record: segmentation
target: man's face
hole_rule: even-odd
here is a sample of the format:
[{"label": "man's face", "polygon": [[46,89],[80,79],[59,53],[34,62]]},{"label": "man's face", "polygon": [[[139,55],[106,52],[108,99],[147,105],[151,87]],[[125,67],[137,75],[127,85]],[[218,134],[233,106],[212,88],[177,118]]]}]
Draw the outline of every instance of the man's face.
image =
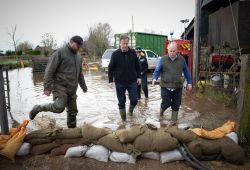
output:
[{"label": "man's face", "polygon": [[120,43],[120,47],[122,51],[123,52],[129,51],[128,50],[128,44],[129,40],[127,39],[121,39]]},{"label": "man's face", "polygon": [[71,49],[72,49],[76,52],[80,49],[79,45],[75,42],[74,41],[70,41],[70,45]]},{"label": "man's face", "polygon": [[170,45],[168,48],[168,53],[170,57],[176,57],[177,51],[177,47],[174,45]]}]

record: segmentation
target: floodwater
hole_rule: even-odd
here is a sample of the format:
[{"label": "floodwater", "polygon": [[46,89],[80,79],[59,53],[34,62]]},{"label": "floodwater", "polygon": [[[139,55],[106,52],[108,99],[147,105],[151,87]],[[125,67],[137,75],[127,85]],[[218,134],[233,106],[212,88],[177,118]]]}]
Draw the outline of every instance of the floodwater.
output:
[{"label": "floodwater", "polygon": [[[139,124],[150,123],[158,127],[165,126],[168,124],[171,116],[171,108],[167,109],[164,114],[164,120],[159,121],[159,109],[161,101],[160,90],[159,84],[153,87],[149,83],[149,98],[145,99],[142,93],[142,99],[140,99],[132,117],[127,116],[127,123],[122,124],[118,108],[115,88],[111,88],[109,85],[107,75],[98,71],[86,71],[84,74],[86,83],[88,87],[88,92],[84,94],[79,86],[77,93],[78,96],[77,101],[78,110],[77,121],[77,126],[81,126],[84,122],[89,123],[97,127],[108,127],[114,130],[123,126],[129,127],[135,124]],[[37,104],[42,104],[52,102],[52,96],[47,96],[43,95],[43,74],[39,73],[32,73],[32,68],[22,68],[22,69],[9,70],[10,92],[11,112],[15,120],[20,123],[24,120],[29,118],[28,114],[32,107]],[[203,127],[208,126],[212,127],[219,126],[225,119],[232,119],[233,115],[233,110],[220,105],[215,104],[211,101],[209,102],[202,98],[196,98],[184,90],[183,98],[183,102],[179,112],[179,127],[191,126],[194,125]],[[66,128],[66,110],[62,113],[40,112],[32,122],[31,120],[27,128],[29,131],[43,128],[58,126]],[[126,107],[128,110],[129,103],[128,96],[127,99]],[[150,81],[152,73],[148,73],[148,80]],[[9,120],[10,128],[11,126],[11,120]]]}]

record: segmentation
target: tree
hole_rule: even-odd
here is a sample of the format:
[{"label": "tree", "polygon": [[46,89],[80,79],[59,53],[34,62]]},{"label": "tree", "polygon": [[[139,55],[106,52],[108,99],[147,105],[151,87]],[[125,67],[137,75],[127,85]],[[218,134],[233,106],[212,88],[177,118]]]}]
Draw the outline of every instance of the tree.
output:
[{"label": "tree", "polygon": [[55,39],[52,35],[51,33],[46,33],[42,35],[42,38],[41,43],[43,46],[43,51],[42,53],[46,56],[50,55],[50,54],[54,51],[52,50],[57,48],[57,43]]},{"label": "tree", "polygon": [[25,41],[20,43],[19,43],[17,47],[17,51],[21,51],[26,54],[28,51],[28,50],[32,49],[32,44],[27,41]]},{"label": "tree", "polygon": [[9,36],[10,36],[10,37],[12,41],[11,45],[12,44],[13,45],[15,53],[16,56],[17,52],[17,48],[18,40],[16,38],[17,25],[13,26],[15,27],[11,26],[11,30],[9,30],[7,31]]},{"label": "tree", "polygon": [[89,55],[93,60],[100,59],[105,50],[110,47],[110,39],[112,30],[110,25],[107,23],[98,23],[97,25],[90,27],[89,28],[88,36],[85,39],[86,48],[89,54]]}]

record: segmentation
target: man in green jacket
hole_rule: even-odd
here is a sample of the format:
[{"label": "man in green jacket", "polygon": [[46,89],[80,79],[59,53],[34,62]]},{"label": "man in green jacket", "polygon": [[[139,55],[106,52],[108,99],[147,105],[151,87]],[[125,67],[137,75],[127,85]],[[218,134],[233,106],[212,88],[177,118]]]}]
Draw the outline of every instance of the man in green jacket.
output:
[{"label": "man in green jacket", "polygon": [[76,94],[78,83],[82,89],[84,93],[87,92],[87,88],[82,71],[82,57],[78,52],[80,48],[83,44],[83,39],[79,36],[73,36],[70,40],[68,44],[54,52],[49,60],[48,64],[45,71],[44,80],[44,94],[48,96],[52,93],[53,95],[53,103],[44,104],[40,105],[35,105],[32,109],[29,114],[30,119],[33,120],[38,113],[42,111],[48,111],[56,113],[60,113],[64,111],[65,107],[67,108],[67,124],[68,128],[75,128],[77,123],[76,120],[76,116],[78,112],[76,101],[77,96]]}]

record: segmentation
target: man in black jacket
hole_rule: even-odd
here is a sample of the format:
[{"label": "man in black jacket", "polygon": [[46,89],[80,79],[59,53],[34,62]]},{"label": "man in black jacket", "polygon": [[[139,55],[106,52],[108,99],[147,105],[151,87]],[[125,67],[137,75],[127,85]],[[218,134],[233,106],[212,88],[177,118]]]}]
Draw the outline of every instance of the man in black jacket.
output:
[{"label": "man in black jacket", "polygon": [[108,69],[109,82],[113,87],[113,81],[115,81],[116,91],[118,100],[118,104],[121,117],[123,121],[126,121],[126,111],[125,107],[126,99],[126,94],[125,96],[126,90],[127,90],[129,94],[130,103],[129,110],[129,115],[132,116],[133,112],[134,109],[137,104],[138,97],[137,94],[137,84],[140,84],[141,82],[140,68],[137,56],[135,50],[129,48],[128,46],[129,38],[127,35],[123,34],[120,37],[120,49],[114,51],[111,57],[111,61],[110,61]]},{"label": "man in black jacket", "polygon": [[141,84],[138,84],[137,89],[138,95],[138,99],[142,98],[141,97],[141,87],[144,93],[146,99],[147,97],[148,99],[148,92],[147,75],[148,63],[144,53],[140,47],[137,47],[136,50],[137,55],[139,62],[140,68],[141,80],[142,78]]}]

